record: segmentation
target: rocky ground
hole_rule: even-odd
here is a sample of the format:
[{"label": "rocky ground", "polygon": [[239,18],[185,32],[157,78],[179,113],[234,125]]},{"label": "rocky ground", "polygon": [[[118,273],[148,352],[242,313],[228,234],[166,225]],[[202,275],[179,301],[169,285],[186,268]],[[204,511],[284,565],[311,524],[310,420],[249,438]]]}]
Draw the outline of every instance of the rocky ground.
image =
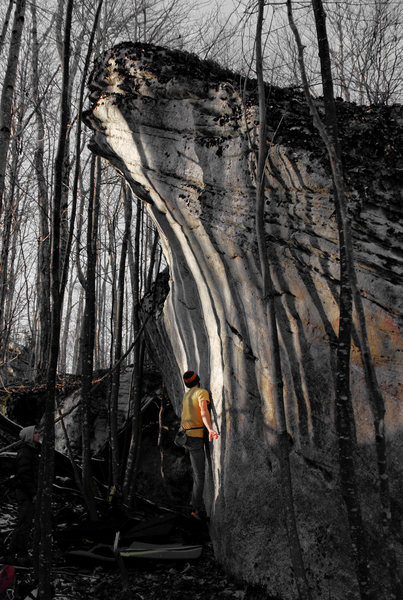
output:
[{"label": "rocky ground", "polygon": [[[207,599],[244,599],[257,598],[256,592],[229,578],[215,560],[211,541],[204,535],[202,556],[195,561],[146,561],[125,563],[123,567],[117,565],[77,564],[70,564],[59,547],[55,543],[53,572],[54,600],[181,600],[186,597],[195,600],[200,598]],[[16,569],[16,585],[14,599],[25,600],[30,592],[37,588],[32,568]],[[16,513],[14,502],[8,498],[1,506],[0,535],[3,549],[15,521]]]},{"label": "rocky ground", "polygon": [[[87,575],[80,573],[81,591],[77,590],[78,594],[75,598],[93,598],[99,600],[107,600],[114,598],[121,600],[146,600],[150,599],[178,600],[183,598],[204,599],[244,599],[246,595],[245,588],[228,579],[214,559],[211,544],[204,544],[202,557],[193,563],[167,565],[162,562],[138,567],[132,567],[127,572],[127,584],[118,569],[107,573],[99,569]],[[91,593],[88,593],[88,584],[90,580]],[[57,598],[72,598],[72,596],[61,596]]]},{"label": "rocky ground", "polygon": [[[65,552],[66,548],[55,534],[53,558],[53,572],[54,600],[180,600],[184,598],[199,599],[250,599],[263,597],[258,590],[248,589],[243,583],[232,580],[215,560],[207,526],[196,525],[194,529],[185,528],[189,518],[185,516],[184,523],[180,518],[170,540],[202,545],[201,558],[190,561],[130,561],[123,564],[102,565],[95,562],[88,564],[69,561]],[[189,491],[191,483],[186,459],[174,450],[165,453],[162,459],[159,450],[147,445],[147,437],[145,436],[147,461],[143,459],[139,474],[139,488],[144,495],[149,492],[145,501],[150,503],[149,516],[159,510],[161,503],[169,511],[178,511],[179,516],[187,511],[185,497]],[[8,485],[8,477],[0,463],[0,554],[6,555],[8,542],[16,520],[16,505],[13,492]],[[69,494],[59,490],[54,497],[53,514],[56,532],[61,521],[77,522],[77,518],[84,518],[83,510]],[[28,593],[37,588],[33,568],[16,570],[15,600],[26,600]],[[152,477],[156,471],[166,477]]]},{"label": "rocky ground", "polygon": [[[233,580],[224,571],[215,559],[207,526],[193,524],[189,530],[187,517],[178,520],[169,540],[202,545],[201,557],[191,561],[160,561],[152,560],[109,564],[70,562],[66,553],[69,549],[68,545],[62,543],[57,534],[62,522],[69,526],[86,517],[80,501],[64,487],[55,490],[53,510],[54,528],[53,574],[54,600],[144,600],[221,599],[242,599],[249,600],[263,598],[270,600],[258,590],[249,588],[244,583]],[[178,423],[172,410],[165,409],[163,424],[159,417],[161,408],[157,405],[149,411],[146,421],[143,425],[142,452],[136,483],[138,495],[137,508],[149,517],[169,511],[180,516],[189,512],[188,503],[192,482],[189,459],[182,449],[178,449],[172,442]],[[16,520],[16,505],[14,495],[9,483],[13,470],[12,459],[7,459],[3,453],[0,457],[0,554],[6,556],[9,538]],[[32,567],[16,570],[15,600],[25,600],[37,587]],[[58,486],[64,478],[59,476],[55,479]],[[3,439],[1,446],[6,446],[11,440]],[[103,518],[104,524],[108,518],[107,514]],[[61,466],[58,461],[56,471]]]}]

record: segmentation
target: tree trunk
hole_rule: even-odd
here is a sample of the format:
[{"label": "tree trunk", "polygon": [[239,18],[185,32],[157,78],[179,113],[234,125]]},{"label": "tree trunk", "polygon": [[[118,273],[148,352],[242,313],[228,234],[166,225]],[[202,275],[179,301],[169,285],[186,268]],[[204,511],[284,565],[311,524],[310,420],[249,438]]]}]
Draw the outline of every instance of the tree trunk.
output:
[{"label": "tree trunk", "polygon": [[14,217],[14,211],[17,209],[16,204],[16,179],[15,170],[17,161],[13,159],[13,164],[11,168],[11,178],[9,194],[5,201],[3,216],[3,229],[1,239],[0,272],[0,360],[1,370],[4,374],[4,380],[7,381],[8,369],[7,365],[10,355],[9,349],[10,337],[12,330],[12,317],[13,311],[10,309],[13,303],[14,297],[13,290],[15,281],[9,260],[11,246],[12,228]]},{"label": "tree trunk", "polygon": [[69,338],[70,325],[71,321],[73,305],[73,294],[75,290],[75,281],[70,281],[69,289],[68,290],[67,303],[64,315],[63,324],[63,333],[61,342],[60,347],[59,357],[58,368],[59,373],[63,374],[67,374],[67,351],[70,347]]},{"label": "tree trunk", "polygon": [[90,432],[91,422],[91,389],[93,370],[93,362],[95,331],[95,316],[96,308],[95,289],[97,253],[99,204],[101,179],[100,158],[93,155],[91,165],[90,194],[88,208],[87,231],[87,272],[85,284],[85,304],[81,345],[81,402],[82,448],[83,482],[84,498],[92,520],[97,519],[96,507],[93,499],[94,493],[91,470]]},{"label": "tree trunk", "polygon": [[63,52],[63,76],[61,110],[61,117],[57,155],[55,159],[55,185],[52,212],[51,271],[51,340],[47,379],[47,396],[45,414],[45,432],[41,459],[42,469],[41,491],[39,501],[39,546],[38,559],[36,567],[37,571],[40,600],[50,600],[52,596],[51,588],[52,574],[52,525],[51,521],[52,503],[52,490],[54,471],[54,448],[55,436],[54,427],[56,383],[63,295],[61,288],[60,253],[61,212],[63,193],[63,171],[68,130],[69,107],[67,106],[68,98],[70,43],[73,0],[68,0],[66,11]]},{"label": "tree trunk", "polygon": [[[277,426],[277,438],[286,528],[292,564],[300,599],[307,600],[311,598],[304,565],[297,527],[294,504],[289,453],[290,445],[286,422],[283,392],[283,378],[277,324],[275,293],[270,270],[270,261],[269,252],[266,244],[264,211],[265,205],[265,169],[267,154],[266,115],[266,104],[263,74],[263,65],[261,41],[264,10],[264,0],[259,0],[257,29],[256,34],[256,63],[259,99],[259,144],[257,161],[256,184],[256,227],[260,266],[263,288],[263,297],[267,307],[269,356],[272,361],[272,373],[275,411]],[[266,402],[270,399],[264,398]]]},{"label": "tree trunk", "polygon": [[138,344],[135,347],[135,361],[133,367],[133,371],[130,392],[130,400],[132,408],[132,423],[130,444],[125,476],[125,499],[130,507],[133,503],[136,486],[136,479],[140,455],[142,432],[141,398],[145,347],[144,340],[140,339]]},{"label": "tree trunk", "polygon": [[72,203],[69,229],[67,234],[67,226],[66,229],[66,235],[67,235],[63,257],[62,282],[63,290],[66,286],[69,271],[70,257],[76,217],[79,178],[81,171],[81,141],[82,121],[81,116],[83,111],[85,87],[92,54],[95,35],[98,25],[99,18],[103,2],[103,0],[99,0],[98,7],[95,16],[87,51],[81,80],[78,107],[78,114],[76,138],[76,145],[75,154],[76,160],[72,194]]},{"label": "tree trunk", "polygon": [[[18,187],[12,191],[12,208],[13,220],[10,231],[10,246],[8,255],[7,276],[6,286],[7,290],[5,306],[4,310],[5,322],[7,326],[4,339],[5,348],[8,349],[11,336],[15,327],[15,313],[19,300],[16,294],[16,284],[18,276],[16,262],[17,254],[17,250],[20,246],[20,241],[19,237],[21,225],[21,214],[25,208],[19,204],[22,202],[21,193]],[[18,183],[18,167],[16,166],[17,170],[12,169],[13,177],[12,175],[11,187],[16,188],[14,180]],[[27,370],[27,377],[31,376],[29,370]]]},{"label": "tree trunk", "polygon": [[115,220],[115,215],[107,215],[108,223],[107,221],[108,237],[108,252],[110,264],[110,270],[109,268],[111,283],[111,301],[110,318],[109,316],[111,337],[109,349],[109,363],[111,367],[114,363],[114,344],[115,346],[114,338],[115,334],[114,327],[116,311],[116,298],[117,294],[116,290],[117,270],[116,243]]},{"label": "tree trunk", "polygon": [[[114,331],[115,337],[114,362],[118,362],[122,354],[122,332],[123,316],[125,277],[126,260],[131,227],[131,212],[125,211],[125,229],[122,244],[118,280],[116,314]],[[118,401],[120,381],[120,368],[114,370],[112,375],[110,403],[111,409],[111,436],[112,458],[112,482],[115,490],[119,489],[120,485],[119,452],[118,443]],[[126,193],[123,188],[123,193],[126,199]]]},{"label": "tree trunk", "polygon": [[7,66],[4,76],[4,83],[1,97],[0,110],[0,218],[2,213],[4,191],[8,152],[11,135],[12,113],[12,105],[14,92],[21,40],[25,17],[26,0],[17,0],[16,5]]},{"label": "tree trunk", "polygon": [[154,237],[150,251],[149,263],[148,268],[148,272],[145,278],[146,283],[144,293],[147,293],[151,288],[153,277],[157,251],[159,239],[159,235],[156,229],[154,232]]},{"label": "tree trunk", "polygon": [[349,250],[350,238],[349,225],[346,212],[346,203],[344,187],[344,179],[338,146],[337,118],[334,99],[329,50],[323,8],[320,0],[313,0],[323,83],[327,128],[322,122],[310,94],[303,58],[303,47],[292,14],[291,0],[287,0],[289,21],[297,43],[299,60],[305,95],[316,125],[328,152],[333,178],[335,206],[338,224],[340,257],[339,329],[337,352],[336,395],[336,428],[338,436],[340,473],[342,494],[345,502],[352,541],[352,546],[361,598],[370,598],[369,583],[368,556],[355,471],[354,456],[356,444],[354,418],[350,387],[350,360],[352,325],[352,275],[353,271],[352,256]]},{"label": "tree trunk", "polygon": [[7,362],[8,352],[8,342],[10,334],[10,324],[7,318],[6,312],[6,302],[11,300],[9,287],[10,285],[9,259],[12,225],[14,217],[14,212],[16,208],[15,203],[16,183],[17,153],[13,151],[13,159],[11,169],[11,182],[8,197],[4,197],[3,208],[3,217],[1,241],[0,270],[0,362],[3,363]]},{"label": "tree trunk", "polygon": [[97,295],[98,317],[97,321],[96,344],[94,362],[95,360],[95,369],[98,370],[105,367],[107,363],[107,356],[105,346],[106,313],[106,301],[107,297],[106,290],[106,278],[102,276],[97,278]]},{"label": "tree trunk", "polygon": [[3,24],[2,30],[0,36],[0,55],[1,55],[5,41],[6,36],[13,6],[15,0],[9,0],[9,4],[8,5],[7,10]]},{"label": "tree trunk", "polygon": [[48,193],[44,165],[44,150],[45,130],[39,92],[39,46],[37,32],[36,6],[34,2],[31,6],[32,22],[32,90],[37,128],[36,146],[34,156],[34,164],[38,187],[39,225],[39,236],[37,282],[39,317],[38,337],[36,350],[35,365],[36,379],[40,381],[45,378],[48,361],[50,337],[50,250],[49,227],[49,206]]},{"label": "tree trunk", "polygon": [[[361,353],[370,405],[373,412],[377,458],[382,520],[385,532],[384,541],[388,554],[389,569],[395,588],[400,588],[400,582],[395,568],[396,562],[393,549],[390,544],[391,511],[387,469],[386,445],[384,419],[385,410],[383,398],[378,384],[368,341],[365,317],[354,264],[354,255],[350,224],[348,220],[345,196],[336,193],[342,187],[339,181],[335,195],[339,204],[344,205],[341,209],[336,206],[339,224],[340,245],[345,247],[340,251],[345,255],[343,260],[341,255],[341,268],[345,274],[344,294],[348,297],[345,310],[350,312],[347,331],[339,332],[339,341],[343,332],[345,343],[351,344],[352,322],[352,296],[354,301],[358,322],[359,345]],[[312,0],[316,25],[324,95],[326,122],[328,130],[336,151],[336,159],[339,165],[340,177],[344,180],[341,163],[341,155],[338,139],[337,116],[332,79],[330,53],[326,25],[326,15],[321,0]],[[361,553],[366,551],[364,538],[358,547],[359,580],[367,578],[369,586],[369,575],[366,555],[361,557]],[[344,373],[340,373],[341,387],[346,385],[345,375],[349,367],[349,361],[344,366]],[[354,473],[347,466],[346,485]],[[357,499],[352,505],[351,510],[353,515],[357,514]],[[348,411],[354,420],[350,397]],[[345,450],[352,453],[351,460],[353,460],[354,446]],[[364,585],[362,592],[363,596],[370,594]],[[353,527],[363,528],[363,524],[358,521]],[[345,425],[342,425],[342,438],[346,432]],[[356,534],[361,538],[364,534],[362,530]],[[342,424],[347,415],[340,416]],[[350,435],[354,443],[354,436],[352,431]],[[339,296],[343,297],[343,286]],[[342,398],[346,394],[341,390]],[[353,492],[347,492],[347,497]]]},{"label": "tree trunk", "polygon": [[[127,460],[123,486],[123,498],[126,503],[130,503],[132,494],[131,491],[134,487],[136,457],[138,456],[140,444],[141,420],[140,402],[141,390],[141,349],[140,343],[134,346],[133,353],[133,369],[130,388],[129,419],[131,422],[131,430]],[[132,313],[133,335],[137,335],[140,327],[139,316],[140,284],[140,236],[141,232],[142,208],[141,202],[137,198],[136,228],[135,226],[134,249],[131,244],[129,251],[129,258],[131,281],[132,303]]]},{"label": "tree trunk", "polygon": [[80,346],[81,326],[83,318],[83,313],[84,293],[83,289],[80,289],[78,304],[76,320],[76,325],[74,337],[74,343],[72,361],[72,372],[76,374],[80,374]]}]

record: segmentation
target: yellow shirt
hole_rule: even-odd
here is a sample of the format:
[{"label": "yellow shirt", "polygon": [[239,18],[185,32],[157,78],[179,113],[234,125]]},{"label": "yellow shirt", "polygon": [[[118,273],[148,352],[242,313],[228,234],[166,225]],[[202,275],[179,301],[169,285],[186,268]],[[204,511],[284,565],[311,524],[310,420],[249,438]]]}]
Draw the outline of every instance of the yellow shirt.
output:
[{"label": "yellow shirt", "polygon": [[[187,430],[187,435],[191,437],[203,437],[204,424],[202,419],[200,405],[200,401],[206,401],[206,405],[210,403],[208,391],[206,390],[195,386],[191,388],[185,393],[183,401],[182,418],[181,420],[183,429]],[[189,428],[197,427],[200,429],[195,429],[189,430]]]}]

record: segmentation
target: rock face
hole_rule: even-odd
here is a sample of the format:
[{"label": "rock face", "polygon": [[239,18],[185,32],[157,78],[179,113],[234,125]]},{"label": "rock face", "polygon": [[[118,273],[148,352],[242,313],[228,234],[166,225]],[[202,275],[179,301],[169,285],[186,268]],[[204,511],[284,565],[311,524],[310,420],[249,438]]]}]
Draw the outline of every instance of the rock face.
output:
[{"label": "rock face", "polygon": [[[183,391],[180,374],[188,368],[196,369],[211,392],[214,420],[222,436],[211,448],[211,467],[206,494],[216,555],[233,574],[265,588],[272,597],[297,599],[285,529],[279,467],[275,448],[276,416],[272,398],[272,381],[266,312],[262,296],[255,222],[254,155],[257,115],[253,81],[238,89],[239,77],[185,54],[147,46],[125,44],[110,50],[96,65],[91,79],[92,105],[85,118],[94,133],[91,147],[118,168],[144,203],[159,230],[170,274],[169,291],[162,314],[154,324],[152,338],[164,372],[165,382],[178,411]],[[351,599],[360,597],[353,567],[346,514],[339,487],[337,441],[334,424],[335,347],[338,328],[338,240],[330,177],[325,152],[314,130],[303,98],[297,91],[270,89],[267,106],[269,123],[265,223],[275,285],[288,431],[293,439],[291,463],[298,527],[313,598]],[[369,339],[385,403],[392,496],[398,504],[402,489],[402,438],[403,416],[400,402],[402,374],[402,140],[403,111],[400,106],[389,109],[359,107],[341,104],[339,108],[358,279],[366,313]],[[378,525],[379,506],[373,420],[356,340],[352,352],[352,392],[358,444],[356,460],[364,516],[374,558],[370,569],[382,580]],[[382,581],[377,597],[387,599],[390,590]]]}]

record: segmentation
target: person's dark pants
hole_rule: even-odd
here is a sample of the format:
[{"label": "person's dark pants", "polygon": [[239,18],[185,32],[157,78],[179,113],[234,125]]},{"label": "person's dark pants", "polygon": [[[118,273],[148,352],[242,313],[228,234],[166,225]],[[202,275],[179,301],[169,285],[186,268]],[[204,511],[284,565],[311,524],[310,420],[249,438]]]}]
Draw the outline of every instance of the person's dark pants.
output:
[{"label": "person's dark pants", "polygon": [[28,549],[30,545],[30,537],[34,512],[34,504],[30,496],[27,495],[25,491],[17,488],[16,491],[16,497],[18,505],[18,515],[16,527],[12,535],[9,550],[10,554],[20,557],[24,557],[28,556]]},{"label": "person's dark pants", "polygon": [[193,511],[198,512],[203,511],[203,495],[205,472],[205,462],[204,443],[203,438],[192,437],[188,436],[186,446],[189,452],[193,475],[193,484],[191,502]]}]

